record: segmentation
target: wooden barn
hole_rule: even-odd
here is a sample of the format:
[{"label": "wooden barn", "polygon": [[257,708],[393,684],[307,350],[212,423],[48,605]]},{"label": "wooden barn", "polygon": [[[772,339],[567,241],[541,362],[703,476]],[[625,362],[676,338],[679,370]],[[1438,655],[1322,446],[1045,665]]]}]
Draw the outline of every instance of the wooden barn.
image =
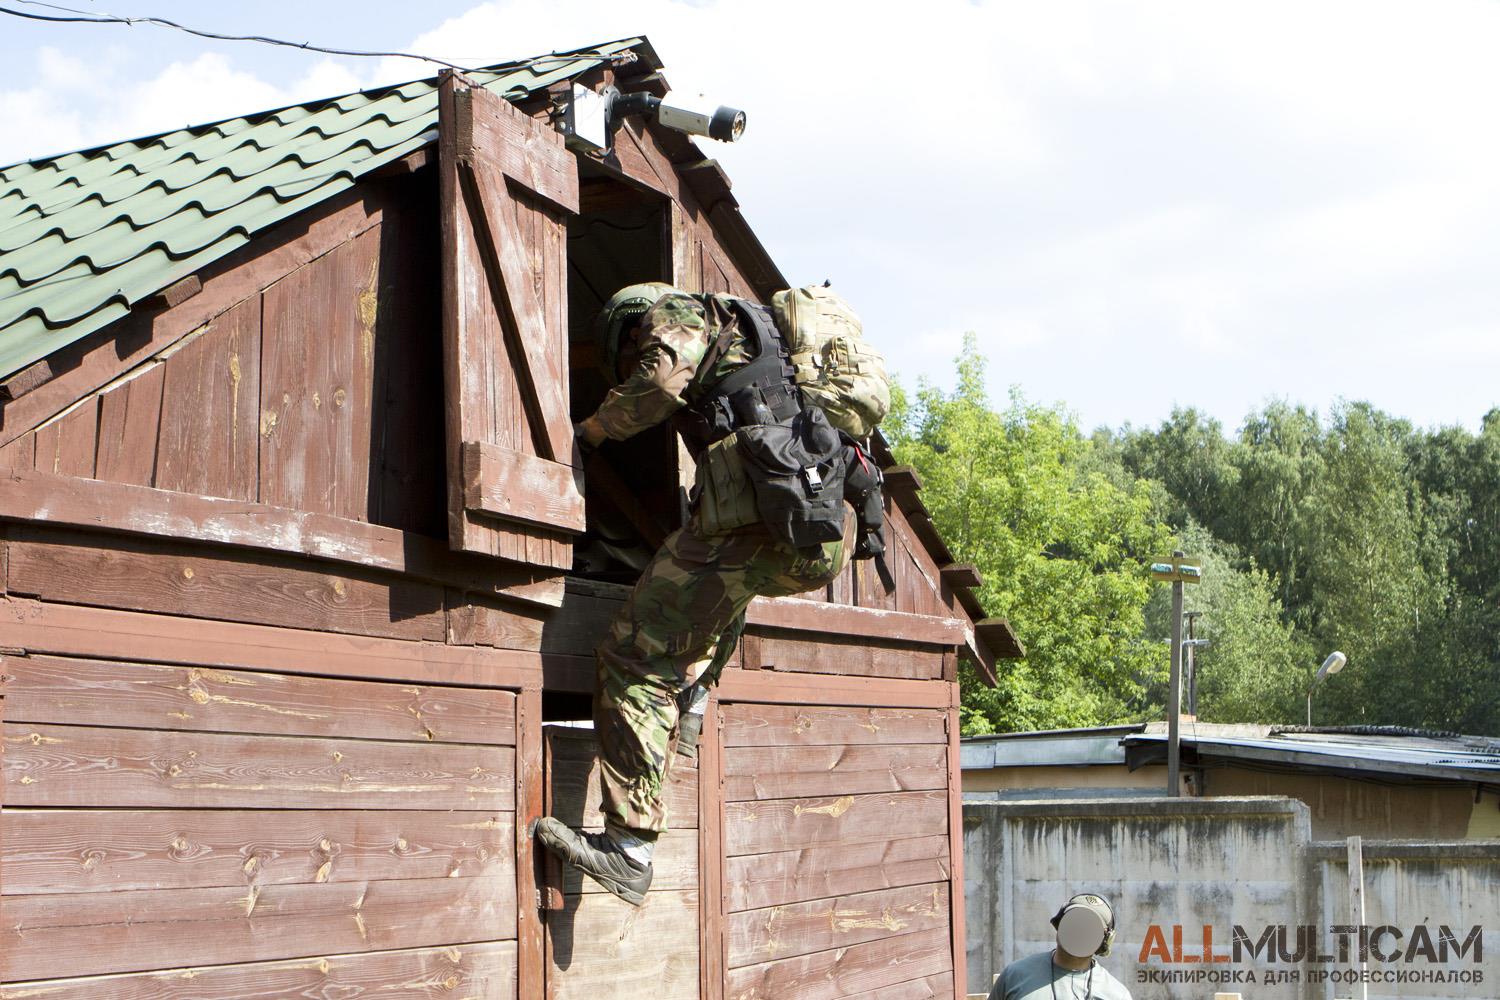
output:
[{"label": "wooden barn", "polygon": [[677,758],[655,886],[640,910],[539,862],[525,828],[543,812],[597,825],[598,780],[588,719],[595,643],[649,550],[684,518],[691,461],[666,429],[607,447],[580,469],[570,426],[603,398],[588,329],[601,300],[624,283],[649,279],[764,299],[787,283],[743,219],[723,172],[683,135],[630,120],[605,154],[573,150],[555,122],[574,85],[666,92],[656,54],[642,38],[275,111],[0,169],[0,639],[4,732],[0,793],[0,995],[5,1000],[248,1000],[252,998],[877,998],[903,1000],[964,995],[957,670],[962,656],[993,678],[994,657],[1017,652],[1004,623],[981,620],[972,568],[952,565],[906,470],[890,470],[891,595],[862,562],[824,591],[753,604],[745,638],[710,707],[700,759]]}]

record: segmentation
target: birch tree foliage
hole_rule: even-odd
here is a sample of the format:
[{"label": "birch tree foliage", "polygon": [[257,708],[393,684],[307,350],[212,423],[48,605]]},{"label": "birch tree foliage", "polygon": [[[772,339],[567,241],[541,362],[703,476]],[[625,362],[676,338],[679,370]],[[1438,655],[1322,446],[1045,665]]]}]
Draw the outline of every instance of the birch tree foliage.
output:
[{"label": "birch tree foliage", "polygon": [[1014,390],[1003,407],[993,408],[984,388],[985,363],[970,336],[957,362],[957,387],[948,393],[925,381],[910,395],[900,392],[885,428],[899,460],[915,467],[926,483],[922,497],[957,560],[976,564],[986,580],[979,595],[989,615],[1007,618],[1028,651],[1025,660],[1002,664],[1000,687],[987,690],[973,676],[965,677],[962,712],[965,734],[1103,724],[1142,710],[1146,690],[1163,665],[1143,635],[1142,611],[1151,588],[1145,565],[1171,548],[1170,532],[1154,510],[1150,485],[1142,481],[1124,486],[1089,468],[1088,454],[1093,445],[1065,410],[1030,403]]}]

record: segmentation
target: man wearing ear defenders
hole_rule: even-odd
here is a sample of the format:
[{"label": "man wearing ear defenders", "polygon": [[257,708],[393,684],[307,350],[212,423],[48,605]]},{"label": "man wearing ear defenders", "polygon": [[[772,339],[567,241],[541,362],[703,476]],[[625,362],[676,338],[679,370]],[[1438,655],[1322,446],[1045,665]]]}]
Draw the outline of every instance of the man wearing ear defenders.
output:
[{"label": "man wearing ear defenders", "polygon": [[1051,919],[1057,943],[1054,949],[1015,961],[1004,969],[989,993],[989,1000],[1132,1000],[1129,991],[1097,962],[1097,958],[1109,954],[1115,932],[1115,918],[1109,903],[1099,895],[1085,893],[1073,896]]}]

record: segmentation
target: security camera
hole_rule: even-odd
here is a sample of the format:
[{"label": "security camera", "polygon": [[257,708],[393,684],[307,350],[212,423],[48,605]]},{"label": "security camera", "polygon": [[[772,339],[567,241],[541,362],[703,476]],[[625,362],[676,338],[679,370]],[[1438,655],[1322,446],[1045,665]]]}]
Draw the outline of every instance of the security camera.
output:
[{"label": "security camera", "polygon": [[738,141],[746,127],[746,112],[722,105],[712,112],[694,110],[667,104],[654,95],[642,92],[622,94],[612,86],[597,92],[575,83],[570,94],[562,97],[554,109],[557,126],[573,148],[592,153],[608,151],[614,130],[630,115],[642,115],[672,130],[728,142]]},{"label": "security camera", "polygon": [[743,111],[722,105],[711,113],[696,111],[667,104],[650,93],[614,94],[610,102],[608,115],[612,128],[629,115],[640,114],[653,119],[662,126],[691,135],[698,135],[726,142],[738,141],[746,128],[746,115]]}]

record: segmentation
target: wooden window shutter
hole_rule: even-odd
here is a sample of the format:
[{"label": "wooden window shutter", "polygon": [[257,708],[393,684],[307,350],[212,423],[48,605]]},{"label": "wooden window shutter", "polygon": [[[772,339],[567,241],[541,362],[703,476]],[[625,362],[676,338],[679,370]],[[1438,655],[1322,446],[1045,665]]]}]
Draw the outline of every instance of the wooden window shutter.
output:
[{"label": "wooden window shutter", "polygon": [[449,537],[451,547],[564,570],[572,566],[572,536],[585,530],[584,504],[569,412],[565,220],[579,210],[576,164],[559,133],[514,108],[507,100],[450,72],[440,86],[440,176]]}]

